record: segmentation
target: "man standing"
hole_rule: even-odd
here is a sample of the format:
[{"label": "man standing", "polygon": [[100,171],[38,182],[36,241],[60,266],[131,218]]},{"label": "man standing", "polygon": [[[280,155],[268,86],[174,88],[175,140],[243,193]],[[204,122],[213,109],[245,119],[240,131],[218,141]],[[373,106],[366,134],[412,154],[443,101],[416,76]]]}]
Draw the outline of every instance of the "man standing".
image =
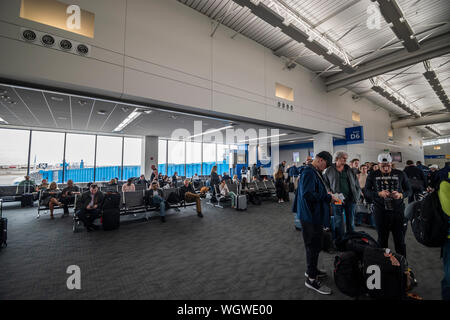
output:
[{"label": "man standing", "polygon": [[328,152],[322,150],[315,158],[311,165],[305,167],[301,175],[297,193],[297,209],[300,213],[300,217],[303,233],[307,262],[307,266],[305,286],[322,294],[328,295],[332,293],[331,289],[322,284],[321,279],[327,277],[326,272],[318,270],[318,262],[319,254],[322,248],[322,242],[324,223],[326,219],[329,219],[329,205],[332,200],[338,200],[328,193],[322,177],[322,171],[331,165],[332,157]]},{"label": "man standing", "polygon": [[359,166],[360,162],[359,159],[355,158],[350,161],[350,167],[354,172],[356,176],[359,174],[360,174]]},{"label": "man standing", "polygon": [[378,158],[380,170],[372,172],[367,179],[364,191],[364,195],[373,202],[375,219],[378,235],[378,245],[383,248],[388,248],[388,241],[390,232],[392,232],[396,252],[406,257],[406,247],[404,239],[404,234],[405,230],[404,225],[404,212],[405,208],[403,199],[411,195],[411,187],[405,173],[396,169],[392,169],[392,157],[388,154],[380,154]]},{"label": "man standing", "polygon": [[340,240],[344,233],[344,223],[343,221],[345,213],[346,232],[354,232],[354,223],[355,207],[360,198],[361,191],[357,177],[352,169],[346,163],[348,156],[347,152],[338,151],[335,156],[335,163],[326,170],[324,177],[325,182],[329,190],[334,194],[342,194],[344,200],[332,204],[332,209],[334,218],[334,222],[332,226],[333,236],[335,240]]},{"label": "man standing", "polygon": [[408,199],[408,203],[410,203],[414,201],[414,196],[426,190],[427,186],[427,180],[423,171],[414,165],[414,163],[411,159],[406,162],[407,167],[404,170],[404,172],[407,176],[412,189],[412,193],[410,197]]}]

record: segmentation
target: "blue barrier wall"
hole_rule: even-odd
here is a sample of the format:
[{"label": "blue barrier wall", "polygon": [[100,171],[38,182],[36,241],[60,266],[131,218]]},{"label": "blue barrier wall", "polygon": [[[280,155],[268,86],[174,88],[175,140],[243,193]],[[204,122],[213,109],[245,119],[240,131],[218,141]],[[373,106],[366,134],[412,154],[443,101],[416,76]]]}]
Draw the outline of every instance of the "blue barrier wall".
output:
[{"label": "blue barrier wall", "polygon": [[[66,169],[65,174],[65,182],[70,179],[75,183],[84,182],[92,182],[94,179],[94,168],[83,168],[79,169]],[[121,166],[113,166],[109,167],[96,167],[96,181],[108,181],[112,179],[117,177],[121,180]],[[123,166],[123,179],[126,180],[132,177],[140,177],[141,167],[139,166]],[[46,179],[50,182],[54,181],[53,177],[55,172],[57,172],[58,179],[57,183],[63,183],[62,178],[62,169],[60,170],[48,170],[46,171],[42,170],[38,172],[42,175],[42,179]]]},{"label": "blue barrier wall", "polygon": [[[185,176],[189,178],[195,175],[196,172],[200,176],[202,173],[201,163],[194,163],[190,164],[186,164],[186,173],[184,173],[184,164],[177,165],[173,164],[168,164],[168,176],[171,177],[176,171],[179,176]],[[224,172],[230,173],[229,164],[225,161],[222,163],[217,163],[218,171],[217,171],[219,175],[223,175]],[[217,164],[214,162],[204,162],[203,165],[203,175],[209,175],[213,166]],[[166,168],[167,164],[159,164],[158,167],[158,172],[164,175]]]}]

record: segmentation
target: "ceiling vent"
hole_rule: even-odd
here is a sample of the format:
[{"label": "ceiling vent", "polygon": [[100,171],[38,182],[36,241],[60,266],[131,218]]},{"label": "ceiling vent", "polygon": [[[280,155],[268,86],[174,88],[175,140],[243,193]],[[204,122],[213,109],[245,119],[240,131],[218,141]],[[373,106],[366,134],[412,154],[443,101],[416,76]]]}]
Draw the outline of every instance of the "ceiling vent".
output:
[{"label": "ceiling vent", "polygon": [[[38,31],[25,28],[20,28],[20,35],[19,39],[23,41],[44,47],[65,52],[70,53],[81,56],[89,57],[90,55],[91,49],[90,45],[85,44],[69,39],[64,38],[46,33]],[[41,41],[36,41],[38,39]]]}]

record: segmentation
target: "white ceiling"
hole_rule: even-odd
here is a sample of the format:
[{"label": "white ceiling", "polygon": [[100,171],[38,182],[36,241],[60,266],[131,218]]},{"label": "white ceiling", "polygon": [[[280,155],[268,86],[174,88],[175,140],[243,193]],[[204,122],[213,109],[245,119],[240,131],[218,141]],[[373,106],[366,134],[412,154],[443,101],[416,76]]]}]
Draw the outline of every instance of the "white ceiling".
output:
[{"label": "white ceiling", "polygon": [[[312,137],[311,132],[295,131],[237,121],[207,117],[170,111],[159,108],[128,104],[87,97],[83,97],[28,88],[0,85],[0,116],[8,123],[6,127],[32,128],[68,132],[72,131],[108,134],[115,134],[127,136],[157,136],[163,138],[170,138],[176,129],[187,129],[193,136],[195,132],[194,121],[202,121],[202,132],[213,129],[223,128],[233,123],[235,129],[254,129],[259,133],[260,128],[268,130],[268,136],[272,135],[270,129],[279,129],[279,134],[288,134],[279,138],[283,145],[285,141],[307,141]],[[114,129],[136,109],[152,111],[148,114],[144,112],[120,132],[114,132]]]}]

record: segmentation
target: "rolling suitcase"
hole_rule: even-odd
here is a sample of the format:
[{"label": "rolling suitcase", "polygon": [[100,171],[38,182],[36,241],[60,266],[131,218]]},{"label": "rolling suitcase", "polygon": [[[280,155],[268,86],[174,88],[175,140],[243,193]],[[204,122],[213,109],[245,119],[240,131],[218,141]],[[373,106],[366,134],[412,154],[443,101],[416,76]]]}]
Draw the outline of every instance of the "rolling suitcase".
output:
[{"label": "rolling suitcase", "polygon": [[236,210],[241,211],[247,210],[247,196],[245,195],[238,195],[236,199],[237,201]]},{"label": "rolling suitcase", "polygon": [[0,250],[4,247],[8,246],[7,245],[7,222],[8,222],[7,218],[3,218],[2,215],[2,202],[0,199]]},{"label": "rolling suitcase", "polygon": [[21,198],[21,207],[33,207],[34,205],[34,199],[33,194],[30,194],[24,193]]}]

